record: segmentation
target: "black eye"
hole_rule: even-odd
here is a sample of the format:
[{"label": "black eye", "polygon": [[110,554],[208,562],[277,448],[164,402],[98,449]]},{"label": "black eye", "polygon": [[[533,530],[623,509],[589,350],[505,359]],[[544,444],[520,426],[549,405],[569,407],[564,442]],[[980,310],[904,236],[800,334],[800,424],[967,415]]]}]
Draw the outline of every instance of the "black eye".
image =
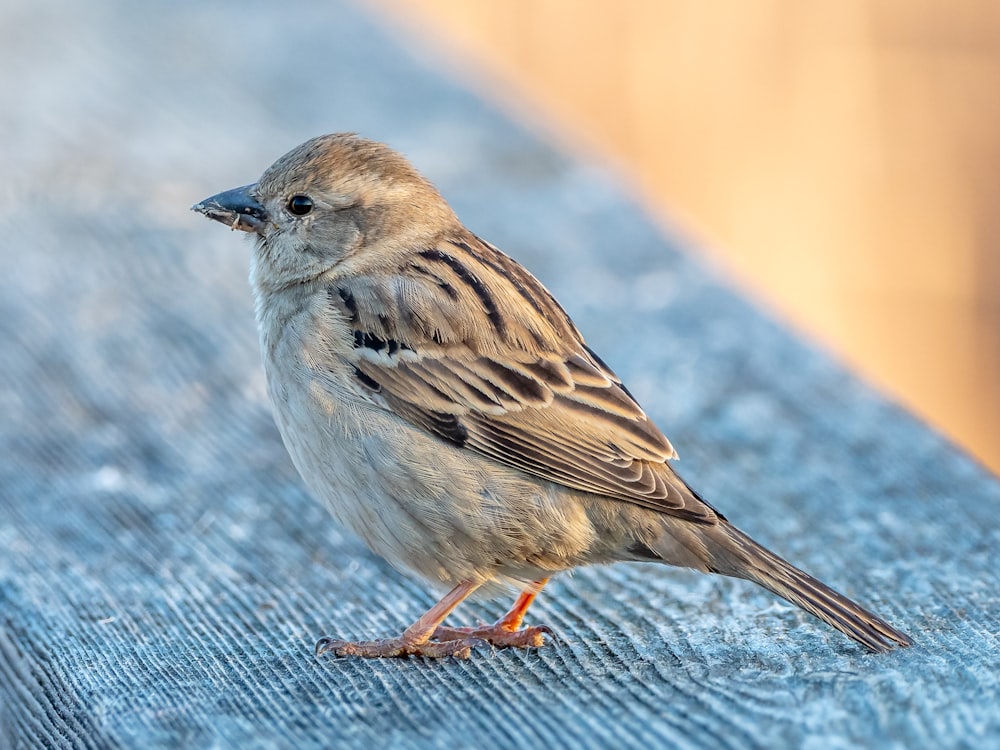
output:
[{"label": "black eye", "polygon": [[302,195],[296,195],[291,197],[288,203],[288,209],[293,215],[302,216],[307,214],[313,209],[313,202],[308,196]]}]

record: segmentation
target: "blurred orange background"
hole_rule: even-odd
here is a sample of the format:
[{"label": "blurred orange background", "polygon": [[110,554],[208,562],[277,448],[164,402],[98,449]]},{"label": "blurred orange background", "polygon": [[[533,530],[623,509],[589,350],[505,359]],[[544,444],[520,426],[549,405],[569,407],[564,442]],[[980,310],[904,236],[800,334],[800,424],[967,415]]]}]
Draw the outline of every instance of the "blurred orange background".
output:
[{"label": "blurred orange background", "polygon": [[561,0],[380,0],[382,12],[452,65],[457,73],[537,122],[542,119],[574,147],[591,149],[619,163],[653,212],[677,222],[744,287],[793,326],[835,351],[860,374],[951,436],[995,471],[1000,473],[1000,3],[995,0],[845,0],[835,3],[803,3],[798,0],[707,0],[620,0],[613,2]]}]

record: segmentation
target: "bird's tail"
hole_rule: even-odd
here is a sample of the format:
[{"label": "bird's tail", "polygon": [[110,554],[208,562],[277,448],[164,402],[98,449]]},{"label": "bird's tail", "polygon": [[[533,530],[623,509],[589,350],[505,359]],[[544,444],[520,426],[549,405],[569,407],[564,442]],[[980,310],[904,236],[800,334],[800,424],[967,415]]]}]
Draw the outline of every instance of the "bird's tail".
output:
[{"label": "bird's tail", "polygon": [[874,652],[886,652],[897,646],[907,647],[914,643],[909,637],[869,611],[777,556],[725,521],[721,521],[706,535],[708,543],[709,567],[714,572],[752,581],[817,617]]}]

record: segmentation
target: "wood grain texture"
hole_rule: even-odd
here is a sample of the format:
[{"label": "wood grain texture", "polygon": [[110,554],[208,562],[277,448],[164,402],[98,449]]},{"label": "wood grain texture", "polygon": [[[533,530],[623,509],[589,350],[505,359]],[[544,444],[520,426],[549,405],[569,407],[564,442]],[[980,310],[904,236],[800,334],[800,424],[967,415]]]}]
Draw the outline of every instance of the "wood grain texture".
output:
[{"label": "wood grain texture", "polygon": [[[183,2],[158,7],[97,0],[87,4],[0,4],[0,164],[0,414],[0,747],[109,748],[529,747],[983,747],[1000,738],[1000,585],[995,558],[1000,539],[1000,484],[937,436],[757,312],[661,235],[606,175],[541,143],[407,53],[349,5],[272,6]],[[350,128],[387,141],[407,153],[440,187],[469,226],[528,265],[564,303],[587,337],[678,447],[683,475],[745,530],[912,634],[916,647],[876,657],[749,584],[635,564],[585,570],[550,583],[530,613],[560,634],[553,646],[536,652],[478,652],[470,662],[314,660],[311,647],[322,634],[356,637],[395,633],[434,601],[434,593],[387,568],[344,533],[302,491],[267,411],[241,238],[218,231],[186,208],[211,192],[251,181],[274,157],[312,134]],[[454,624],[494,619],[509,602],[463,605]]]}]

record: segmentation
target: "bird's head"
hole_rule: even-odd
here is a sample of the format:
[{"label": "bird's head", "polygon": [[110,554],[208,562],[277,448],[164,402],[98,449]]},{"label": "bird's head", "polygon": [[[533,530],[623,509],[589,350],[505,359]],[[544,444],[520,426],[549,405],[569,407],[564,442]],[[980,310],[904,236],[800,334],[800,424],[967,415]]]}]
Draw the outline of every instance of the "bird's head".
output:
[{"label": "bird's head", "polygon": [[252,281],[259,289],[278,289],[339,273],[357,273],[421,246],[432,246],[437,237],[458,223],[453,213],[436,189],[402,156],[385,145],[351,134],[332,134],[312,138],[278,159],[255,183],[220,193],[197,203],[192,209],[231,227],[256,235]]}]

